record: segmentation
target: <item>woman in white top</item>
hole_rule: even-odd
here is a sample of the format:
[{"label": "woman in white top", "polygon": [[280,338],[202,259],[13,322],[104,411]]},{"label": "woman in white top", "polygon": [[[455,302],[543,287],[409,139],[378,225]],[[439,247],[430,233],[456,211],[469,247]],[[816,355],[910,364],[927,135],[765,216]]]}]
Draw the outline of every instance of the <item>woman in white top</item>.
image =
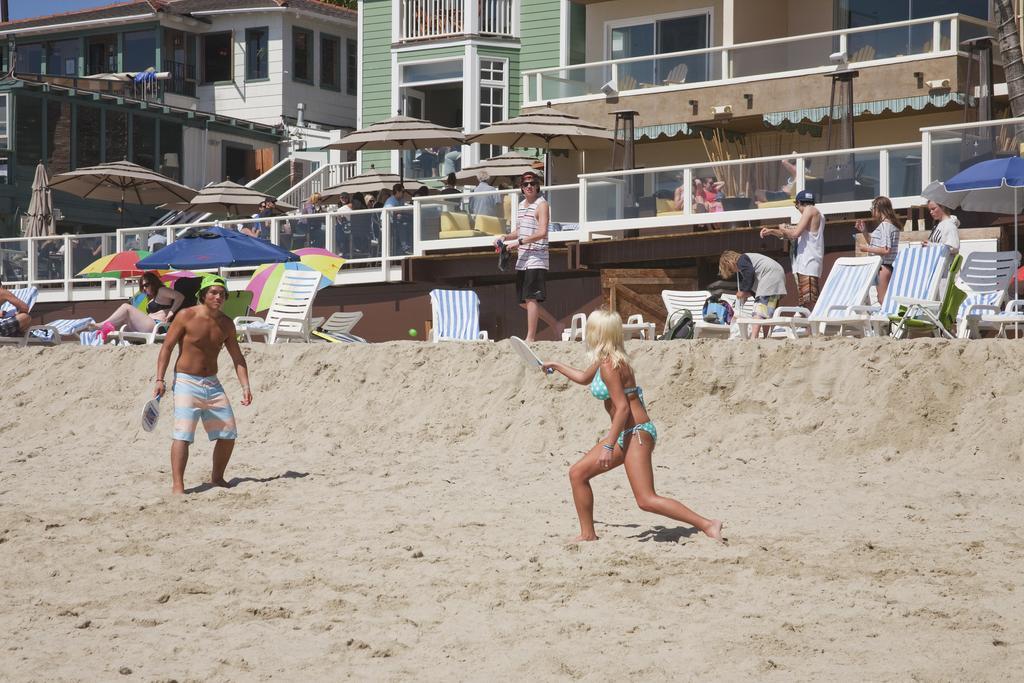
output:
[{"label": "woman in white top", "polygon": [[952,255],[958,254],[960,242],[958,231],[960,223],[956,216],[950,215],[950,208],[929,200],[928,205],[929,212],[933,220],[937,222],[935,227],[924,244],[932,243],[943,244],[948,246]]},{"label": "woman in white top", "polygon": [[[878,303],[882,304],[885,299],[885,294],[893,272],[893,265],[897,254],[900,238],[900,229],[896,226],[899,220],[888,197],[880,196],[874,199],[871,206],[872,218],[878,224],[868,237],[868,245],[861,248],[867,253],[882,256],[882,263],[876,286]],[[866,229],[865,222],[857,219],[854,229],[863,234]]]},{"label": "woman in white top", "polygon": [[796,277],[799,293],[800,305],[812,310],[817,301],[824,254],[824,239],[825,217],[815,206],[816,198],[812,192],[805,190],[796,194],[795,203],[801,217],[795,227],[781,224],[776,228],[763,228],[760,233],[762,239],[769,235],[795,241],[792,257],[792,271]]}]

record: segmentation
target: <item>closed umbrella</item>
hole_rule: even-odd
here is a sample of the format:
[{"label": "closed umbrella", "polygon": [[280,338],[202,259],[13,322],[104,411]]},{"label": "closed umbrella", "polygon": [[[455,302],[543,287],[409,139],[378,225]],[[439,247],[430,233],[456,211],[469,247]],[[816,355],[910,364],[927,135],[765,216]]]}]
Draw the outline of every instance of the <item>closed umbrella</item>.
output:
[{"label": "closed umbrella", "polygon": [[615,140],[614,132],[602,126],[548,106],[539,110],[522,114],[516,117],[490,125],[480,131],[466,136],[467,143],[483,143],[511,147],[542,147],[546,149],[577,150],[595,149],[605,147]]},{"label": "closed umbrella", "polygon": [[502,177],[517,177],[530,170],[538,170],[543,168],[543,162],[535,157],[515,152],[508,152],[470,166],[464,167],[461,171],[456,173],[456,181],[461,182],[475,182],[479,173],[483,171],[493,178]]},{"label": "closed umbrella", "polygon": [[26,214],[28,220],[25,226],[24,237],[34,237],[52,235],[56,234],[55,222],[53,216],[52,196],[49,186],[49,181],[44,163],[40,162],[36,167],[34,179],[31,188],[32,192],[28,210]]},{"label": "closed umbrella", "polygon": [[[267,195],[250,188],[228,181],[207,185],[188,202],[187,208],[205,211],[212,213],[225,213],[232,216],[248,215],[256,211],[261,203],[267,199]],[[277,212],[293,211],[298,207],[275,200]]]},{"label": "closed umbrella", "polygon": [[[337,142],[328,144],[324,148],[353,151],[366,150],[413,150],[431,147],[460,146],[465,143],[464,135],[460,130],[443,126],[421,119],[399,115],[375,123],[347,135]],[[400,178],[404,178],[404,163],[400,155],[399,172]]]},{"label": "closed umbrella", "polygon": [[[399,175],[388,173],[370,172],[352,177],[337,185],[325,189],[320,192],[322,200],[327,203],[331,203],[337,200],[341,193],[376,193],[383,189],[390,189],[396,184],[401,182]],[[407,181],[401,184],[412,193],[424,185],[415,181]]]},{"label": "closed umbrella", "polygon": [[138,262],[138,268],[148,270],[199,269],[254,266],[270,263],[298,261],[299,256],[274,244],[220,227],[215,226],[201,229],[191,229],[173,243]]},{"label": "closed umbrella", "polygon": [[54,176],[49,187],[84,198],[120,202],[122,228],[124,223],[124,209],[126,202],[140,205],[153,206],[169,202],[190,201],[196,191],[152,170],[128,161],[119,161],[81,168]]}]

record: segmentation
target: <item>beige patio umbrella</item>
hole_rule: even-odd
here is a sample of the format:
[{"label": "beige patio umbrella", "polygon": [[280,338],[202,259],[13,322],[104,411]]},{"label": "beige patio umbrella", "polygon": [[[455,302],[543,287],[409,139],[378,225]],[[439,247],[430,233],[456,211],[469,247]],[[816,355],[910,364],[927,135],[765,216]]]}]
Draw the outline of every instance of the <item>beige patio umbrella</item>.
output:
[{"label": "beige patio umbrella", "polygon": [[[205,211],[212,213],[225,213],[230,216],[237,216],[250,214],[256,211],[261,203],[268,198],[266,194],[230,181],[226,181],[218,183],[210,184],[198,192],[187,204],[187,208]],[[275,199],[277,212],[281,213],[295,210],[299,208]]]},{"label": "beige patio umbrella", "polygon": [[56,234],[56,228],[53,216],[53,208],[51,192],[49,188],[49,181],[44,164],[40,162],[37,166],[31,188],[32,192],[28,209],[25,215],[27,219],[24,229],[24,237],[34,237],[52,235]]},{"label": "beige patio umbrella", "polygon": [[[337,142],[326,145],[325,149],[335,149],[352,151],[367,150],[414,150],[432,147],[465,145],[464,135],[460,130],[443,126],[421,119],[398,115],[370,125],[363,129],[352,132]],[[399,161],[399,176],[404,179],[404,163],[400,154]]]},{"label": "beige patio umbrella", "polygon": [[412,180],[401,181],[397,174],[372,171],[370,172],[354,176],[337,185],[325,189],[320,192],[321,197],[324,202],[331,203],[338,200],[341,193],[374,193],[384,189],[390,190],[395,184],[402,182],[403,186],[412,193],[424,185]]},{"label": "beige patio umbrella", "polygon": [[546,150],[556,149],[577,151],[605,147],[614,141],[614,132],[604,127],[556,109],[549,105],[539,110],[522,114],[507,120],[497,122],[477,132],[466,135],[466,142],[481,143],[511,147],[542,147]]},{"label": "beige patio umbrella", "polygon": [[527,171],[539,171],[543,169],[543,162],[535,157],[516,152],[506,152],[506,153],[490,158],[477,164],[465,167],[460,171],[456,173],[456,181],[461,182],[475,182],[480,171],[484,171],[493,178],[518,176]]},{"label": "beige patio umbrella", "polygon": [[84,198],[108,201],[120,201],[122,228],[124,223],[124,207],[127,202],[140,205],[155,206],[164,203],[191,200],[196,191],[152,170],[128,161],[117,161],[79,169],[54,176],[49,187]]}]

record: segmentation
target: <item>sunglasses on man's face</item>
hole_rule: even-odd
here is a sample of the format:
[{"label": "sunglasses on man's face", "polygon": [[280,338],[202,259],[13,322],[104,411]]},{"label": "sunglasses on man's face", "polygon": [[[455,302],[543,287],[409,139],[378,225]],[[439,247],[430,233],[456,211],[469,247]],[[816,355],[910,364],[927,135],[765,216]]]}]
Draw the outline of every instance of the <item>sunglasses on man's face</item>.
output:
[{"label": "sunglasses on man's face", "polygon": [[523,187],[539,187],[540,185],[541,184],[537,181],[523,181],[521,185]]}]

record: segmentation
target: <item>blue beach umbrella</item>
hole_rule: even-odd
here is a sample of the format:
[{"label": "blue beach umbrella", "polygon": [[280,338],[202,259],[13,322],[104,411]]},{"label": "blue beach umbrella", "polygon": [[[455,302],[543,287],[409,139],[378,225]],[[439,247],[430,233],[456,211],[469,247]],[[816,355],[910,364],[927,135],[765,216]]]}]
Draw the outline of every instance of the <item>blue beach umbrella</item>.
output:
[{"label": "blue beach umbrella", "polygon": [[274,244],[217,226],[191,230],[172,243],[138,262],[139,269],[175,270],[255,266],[270,263],[299,261],[299,256]]},{"label": "blue beach umbrella", "polygon": [[[932,183],[921,193],[926,198],[952,208],[960,207],[968,211],[1008,214],[1014,215],[1014,250],[1019,252],[1017,229],[1021,205],[1019,194],[1024,185],[1024,158],[1013,156],[988,160],[972,165],[945,181]],[[1018,289],[1018,282],[1015,274],[1014,285],[1015,297]]]}]

